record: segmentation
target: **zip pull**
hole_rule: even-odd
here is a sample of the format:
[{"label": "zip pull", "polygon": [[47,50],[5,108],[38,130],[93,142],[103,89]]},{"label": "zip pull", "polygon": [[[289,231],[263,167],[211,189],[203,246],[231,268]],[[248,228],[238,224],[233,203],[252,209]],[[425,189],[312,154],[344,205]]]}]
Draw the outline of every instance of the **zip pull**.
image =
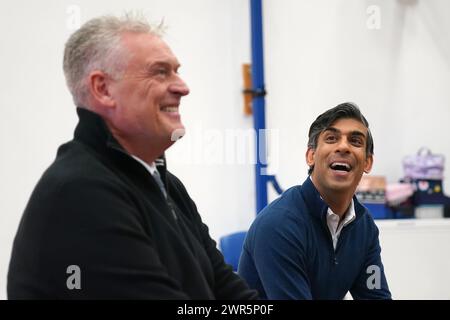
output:
[{"label": "zip pull", "polygon": [[333,258],[333,263],[335,266],[339,264],[337,259],[335,255]]},{"label": "zip pull", "polygon": [[170,200],[168,199],[167,198],[167,203],[169,207],[174,219],[177,221],[178,219],[178,217],[172,204]]}]

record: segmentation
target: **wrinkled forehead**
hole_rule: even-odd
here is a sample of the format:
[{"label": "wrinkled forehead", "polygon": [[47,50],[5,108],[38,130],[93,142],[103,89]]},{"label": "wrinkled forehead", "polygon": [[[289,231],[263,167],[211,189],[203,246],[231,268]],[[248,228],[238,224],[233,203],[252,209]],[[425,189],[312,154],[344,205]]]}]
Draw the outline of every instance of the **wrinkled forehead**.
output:
[{"label": "wrinkled forehead", "polygon": [[333,132],[347,135],[351,134],[356,135],[362,135],[367,138],[368,133],[368,129],[364,123],[358,119],[352,118],[339,118],[331,123],[328,127],[324,128],[321,133],[329,132]]}]

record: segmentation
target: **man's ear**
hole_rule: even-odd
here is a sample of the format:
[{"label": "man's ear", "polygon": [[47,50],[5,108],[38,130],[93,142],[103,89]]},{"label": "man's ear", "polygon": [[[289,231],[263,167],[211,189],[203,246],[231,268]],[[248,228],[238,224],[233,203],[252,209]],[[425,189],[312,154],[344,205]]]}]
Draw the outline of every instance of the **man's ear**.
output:
[{"label": "man's ear", "polygon": [[364,172],[367,174],[371,171],[373,163],[373,155],[369,155],[366,159],[365,161]]},{"label": "man's ear", "polygon": [[306,162],[310,167],[314,165],[315,160],[314,159],[315,154],[315,150],[310,147],[308,147],[305,157],[306,157]]},{"label": "man's ear", "polygon": [[110,94],[109,86],[111,82],[107,74],[101,71],[97,70],[90,73],[88,77],[88,87],[95,104],[101,106],[108,107],[112,107],[116,104],[114,100]]}]

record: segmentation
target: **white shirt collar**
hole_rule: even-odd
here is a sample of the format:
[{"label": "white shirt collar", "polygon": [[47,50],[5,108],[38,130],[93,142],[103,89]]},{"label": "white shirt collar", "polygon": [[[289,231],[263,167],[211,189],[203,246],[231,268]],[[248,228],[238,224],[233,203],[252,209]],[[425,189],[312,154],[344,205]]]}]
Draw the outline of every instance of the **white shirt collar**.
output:
[{"label": "white shirt collar", "polygon": [[328,206],[327,215],[327,223],[333,242],[333,246],[335,250],[336,248],[338,239],[343,228],[355,219],[356,216],[354,207],[354,203],[353,198],[340,224],[340,217],[336,214]]},{"label": "white shirt collar", "polygon": [[[345,226],[351,222],[356,216],[355,212],[353,199],[352,199],[348,209],[341,224],[343,226]],[[329,218],[332,217],[333,215],[337,216],[338,220],[337,220],[339,223],[339,216],[332,211],[330,207],[328,207],[327,216],[327,221],[333,220],[335,218]],[[312,178],[310,174],[309,178],[312,182]],[[324,199],[320,196],[321,199],[323,200]]]},{"label": "white shirt collar", "polygon": [[[347,210],[341,223],[339,223],[340,219],[338,215],[333,212],[330,207],[328,207],[326,221],[327,219],[327,225],[329,229],[332,238],[333,244],[334,249],[336,249],[338,239],[343,228],[344,227],[354,220],[356,216],[353,198]],[[310,175],[309,177],[312,182],[312,178]],[[321,197],[322,201],[324,199]]]},{"label": "white shirt collar", "polygon": [[[355,210],[354,207],[354,203],[353,199],[352,199],[348,209],[347,210],[344,216],[341,224],[344,226],[348,225],[356,216]],[[333,212],[330,207],[328,207],[327,216],[327,218],[333,215],[339,216]]]},{"label": "white shirt collar", "polygon": [[150,164],[147,163],[141,159],[133,155],[131,155],[134,159],[143,165],[150,173],[153,176],[157,169],[156,168],[155,162],[153,162]]}]

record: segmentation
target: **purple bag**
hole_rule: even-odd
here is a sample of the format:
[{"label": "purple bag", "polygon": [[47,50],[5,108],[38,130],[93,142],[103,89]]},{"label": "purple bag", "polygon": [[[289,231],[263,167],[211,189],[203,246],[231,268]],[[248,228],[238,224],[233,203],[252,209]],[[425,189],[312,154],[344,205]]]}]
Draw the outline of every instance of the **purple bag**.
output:
[{"label": "purple bag", "polygon": [[443,155],[433,154],[431,152],[428,148],[422,147],[416,155],[406,156],[403,160],[403,166],[404,170],[405,178],[419,179],[442,180],[445,161],[445,157]]}]

